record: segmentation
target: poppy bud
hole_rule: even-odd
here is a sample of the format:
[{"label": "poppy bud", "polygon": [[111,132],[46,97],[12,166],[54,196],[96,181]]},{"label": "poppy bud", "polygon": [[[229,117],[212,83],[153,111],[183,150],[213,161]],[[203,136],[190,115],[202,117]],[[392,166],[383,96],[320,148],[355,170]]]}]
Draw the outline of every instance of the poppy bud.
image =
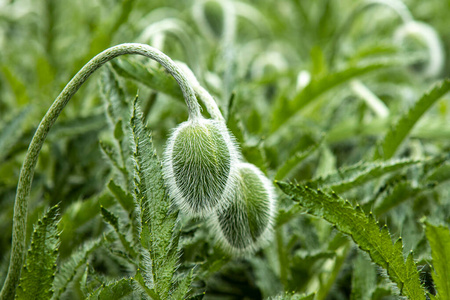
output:
[{"label": "poppy bud", "polygon": [[164,160],[164,176],[171,196],[182,211],[193,216],[203,216],[221,206],[228,197],[222,197],[232,190],[235,185],[235,172],[239,157],[237,147],[234,141],[223,122],[199,117],[183,122],[173,132],[167,143]]},{"label": "poppy bud", "polygon": [[273,226],[273,221],[275,213],[275,207],[276,197],[272,183],[266,177],[256,166],[248,163],[239,163],[237,173],[237,183],[233,192],[227,196],[232,197],[223,203],[227,204],[222,210],[218,210],[210,221],[219,243],[229,252],[236,255],[247,254],[253,252],[263,245],[270,237]]}]

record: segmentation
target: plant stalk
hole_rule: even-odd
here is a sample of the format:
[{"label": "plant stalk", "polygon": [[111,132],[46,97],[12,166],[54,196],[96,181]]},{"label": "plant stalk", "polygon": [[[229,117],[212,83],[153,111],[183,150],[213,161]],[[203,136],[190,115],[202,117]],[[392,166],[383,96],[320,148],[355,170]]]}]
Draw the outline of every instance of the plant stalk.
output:
[{"label": "plant stalk", "polygon": [[12,244],[9,268],[4,284],[0,293],[0,300],[5,300],[14,299],[15,291],[19,281],[22,266],[25,258],[26,246],[26,227],[28,204],[36,163],[41,149],[49,131],[65,106],[72,97],[89,77],[98,69],[107,62],[119,56],[127,54],[139,54],[150,58],[160,63],[175,79],[182,90],[189,112],[189,118],[194,119],[200,117],[200,107],[195,97],[194,92],[187,79],[180,69],[168,56],[156,49],[148,45],[133,43],[127,43],[111,47],[98,54],[87,63],[69,82],[58,96],[41,121],[34,135],[30,144],[23,164],[20,172],[15,201],[13,220]]}]

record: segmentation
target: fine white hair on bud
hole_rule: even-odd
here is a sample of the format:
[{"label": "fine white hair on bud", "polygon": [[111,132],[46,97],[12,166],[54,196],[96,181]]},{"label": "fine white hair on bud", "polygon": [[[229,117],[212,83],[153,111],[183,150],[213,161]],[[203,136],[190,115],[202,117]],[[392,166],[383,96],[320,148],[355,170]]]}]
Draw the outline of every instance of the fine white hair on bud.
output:
[{"label": "fine white hair on bud", "polygon": [[276,194],[272,183],[257,167],[252,164],[242,162],[238,164],[237,173],[237,184],[232,194],[225,195],[231,199],[223,202],[227,204],[221,210],[217,210],[209,220],[212,229],[211,233],[224,250],[232,255],[239,256],[244,256],[253,253],[272,238],[273,222],[275,216]]},{"label": "fine white hair on bud", "polygon": [[163,171],[170,195],[181,211],[190,216],[202,217],[221,207],[229,197],[224,197],[233,191],[236,184],[236,167],[240,158],[239,151],[233,138],[223,122],[200,117],[191,119],[180,124],[172,133],[167,142],[164,157]]}]

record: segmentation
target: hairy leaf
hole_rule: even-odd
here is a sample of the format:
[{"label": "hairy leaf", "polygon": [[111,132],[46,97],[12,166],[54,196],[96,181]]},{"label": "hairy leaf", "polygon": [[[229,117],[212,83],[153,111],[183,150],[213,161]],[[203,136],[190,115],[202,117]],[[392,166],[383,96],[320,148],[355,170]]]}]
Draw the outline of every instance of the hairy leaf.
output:
[{"label": "hairy leaf", "polygon": [[134,210],[134,205],[135,207],[133,196],[130,194],[126,192],[117,184],[112,180],[107,184],[109,189],[116,198],[117,200],[124,209],[126,211],[131,214]]},{"label": "hairy leaf", "polygon": [[105,221],[111,225],[114,229],[117,234],[118,235],[121,242],[126,251],[133,257],[135,257],[137,253],[136,252],[133,248],[129,241],[126,239],[126,235],[121,230],[119,226],[119,221],[117,216],[116,216],[111,212],[102,206],[101,209],[101,213]]},{"label": "hairy leaf", "polygon": [[105,285],[103,285],[96,290],[91,294],[89,295],[87,299],[104,300],[120,299],[132,293],[133,292],[132,279],[130,278],[124,278]]},{"label": "hairy leaf", "polygon": [[435,226],[426,221],[425,231],[428,241],[431,247],[431,251],[433,262],[433,267],[435,272],[432,273],[433,279],[436,286],[438,299],[450,299],[450,229],[446,226]]},{"label": "hairy leaf", "polygon": [[303,161],[313,153],[317,149],[320,144],[318,143],[303,151],[299,152],[296,153],[288,159],[286,161],[277,171],[276,176],[275,174],[275,179],[279,180],[284,178],[293,170]]},{"label": "hairy leaf", "polygon": [[0,129],[0,162],[2,162],[12,148],[17,143],[21,136],[23,132],[24,128],[24,124],[30,112],[30,108],[25,108],[11,118],[11,120],[3,125]]},{"label": "hairy leaf", "polygon": [[367,216],[360,207],[354,207],[347,201],[345,201],[334,193],[330,194],[325,193],[320,190],[314,190],[308,187],[281,182],[276,182],[282,191],[308,210],[308,213],[326,220],[332,224],[340,231],[352,237],[356,244],[363,250],[367,252],[375,263],[386,269],[389,277],[393,282],[397,284],[401,294],[413,299],[425,299],[425,295],[420,283],[418,272],[411,253],[405,262],[402,251],[403,247],[401,239],[393,244],[387,227],[383,227],[381,231],[373,215]]},{"label": "hairy leaf", "polygon": [[62,293],[66,290],[68,285],[74,278],[76,273],[80,267],[84,265],[89,255],[103,243],[103,237],[93,240],[84,243],[82,247],[73,253],[66,261],[62,262],[56,275],[54,283],[55,294],[54,294],[52,299],[59,299]]},{"label": "hairy leaf", "polygon": [[154,289],[149,288],[144,278],[141,273],[142,270],[138,269],[134,279],[144,291],[145,293],[153,299],[160,299],[159,295],[158,295]]},{"label": "hairy leaf", "polygon": [[351,299],[358,300],[368,300],[372,299],[372,295],[376,287],[377,279],[377,275],[375,266],[361,253],[358,253],[353,265],[352,282],[352,286]]},{"label": "hairy leaf", "polygon": [[315,188],[321,188],[326,187],[338,192],[343,192],[358,186],[376,178],[378,178],[390,172],[396,171],[412,165],[421,163],[423,161],[412,159],[407,159],[397,160],[398,159],[385,162],[360,163],[340,169],[335,173],[329,175],[323,178],[318,178],[305,183],[309,186]]},{"label": "hairy leaf", "polygon": [[113,71],[109,68],[105,68],[102,73],[101,88],[103,98],[107,106],[107,114],[110,119],[111,124],[116,124],[119,120],[127,118],[129,113],[129,105],[126,101],[127,97],[126,93],[117,77]]},{"label": "hairy leaf", "polygon": [[170,299],[176,300],[185,298],[185,296],[189,293],[193,277],[193,268],[189,273],[184,275],[182,278],[178,280],[174,293],[171,294]]},{"label": "hairy leaf", "polygon": [[149,254],[151,261],[151,266],[141,266],[144,271],[152,270],[153,284],[155,289],[162,298],[166,298],[169,293],[172,284],[172,280],[178,263],[178,244],[179,232],[174,232],[178,213],[170,211],[171,201],[167,194],[162,171],[162,165],[155,152],[148,128],[144,126],[142,116],[139,107],[137,107],[137,97],[134,102],[133,113],[131,120],[131,125],[135,147],[134,157],[135,161],[135,194],[136,200],[140,207],[142,227],[141,234],[141,243],[143,247]]},{"label": "hairy leaf", "polygon": [[410,198],[418,195],[422,191],[426,188],[422,186],[415,187],[411,181],[404,181],[396,184],[393,187],[386,190],[385,195],[382,199],[376,202],[373,210],[376,215],[380,215],[388,211],[392,208],[396,206]]},{"label": "hairy leaf", "polygon": [[450,79],[446,79],[437,84],[417,101],[412,108],[402,115],[395,125],[389,130],[374,154],[374,159],[388,159],[395,155],[398,148],[421,117],[436,101],[450,90]]},{"label": "hairy leaf", "polygon": [[359,66],[350,66],[342,70],[327,74],[317,78],[313,78],[309,84],[296,95],[292,101],[287,103],[289,105],[289,109],[283,108],[282,113],[275,110],[274,129],[278,128],[297,112],[319,97],[319,96],[333,88],[351,79],[380,69],[392,67],[400,62],[389,60],[387,61],[379,61]]},{"label": "hairy leaf", "polygon": [[53,293],[52,285],[55,277],[56,267],[56,261],[58,256],[59,236],[57,228],[57,224],[59,220],[58,214],[59,206],[55,206],[48,210],[44,217],[36,223],[30,249],[28,253],[26,262],[23,268],[19,284],[16,295],[16,299],[50,299]]},{"label": "hairy leaf", "polygon": [[99,141],[100,148],[106,157],[113,167],[114,167],[120,172],[124,174],[126,174],[126,170],[121,164],[121,162],[119,162],[119,155],[114,147],[111,146],[102,141]]},{"label": "hairy leaf", "polygon": [[294,293],[293,294],[285,293],[285,294],[274,297],[273,300],[314,300],[316,295],[315,293],[306,295],[302,294]]}]

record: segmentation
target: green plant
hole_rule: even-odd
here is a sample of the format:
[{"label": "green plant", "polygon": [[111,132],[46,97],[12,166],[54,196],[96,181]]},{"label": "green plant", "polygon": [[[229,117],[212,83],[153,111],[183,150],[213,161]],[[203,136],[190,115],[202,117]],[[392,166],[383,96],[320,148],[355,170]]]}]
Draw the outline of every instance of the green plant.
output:
[{"label": "green plant", "polygon": [[[0,204],[0,299],[262,299],[386,299],[402,297],[413,299],[448,299],[450,201],[449,120],[449,28],[446,20],[450,8],[445,1],[329,1],[249,1],[245,0],[137,1],[84,0],[71,2],[14,0],[0,2]],[[49,101],[77,73],[52,105]],[[155,48],[140,44],[120,44],[132,41],[147,43]],[[39,127],[35,125],[51,104]]]}]

